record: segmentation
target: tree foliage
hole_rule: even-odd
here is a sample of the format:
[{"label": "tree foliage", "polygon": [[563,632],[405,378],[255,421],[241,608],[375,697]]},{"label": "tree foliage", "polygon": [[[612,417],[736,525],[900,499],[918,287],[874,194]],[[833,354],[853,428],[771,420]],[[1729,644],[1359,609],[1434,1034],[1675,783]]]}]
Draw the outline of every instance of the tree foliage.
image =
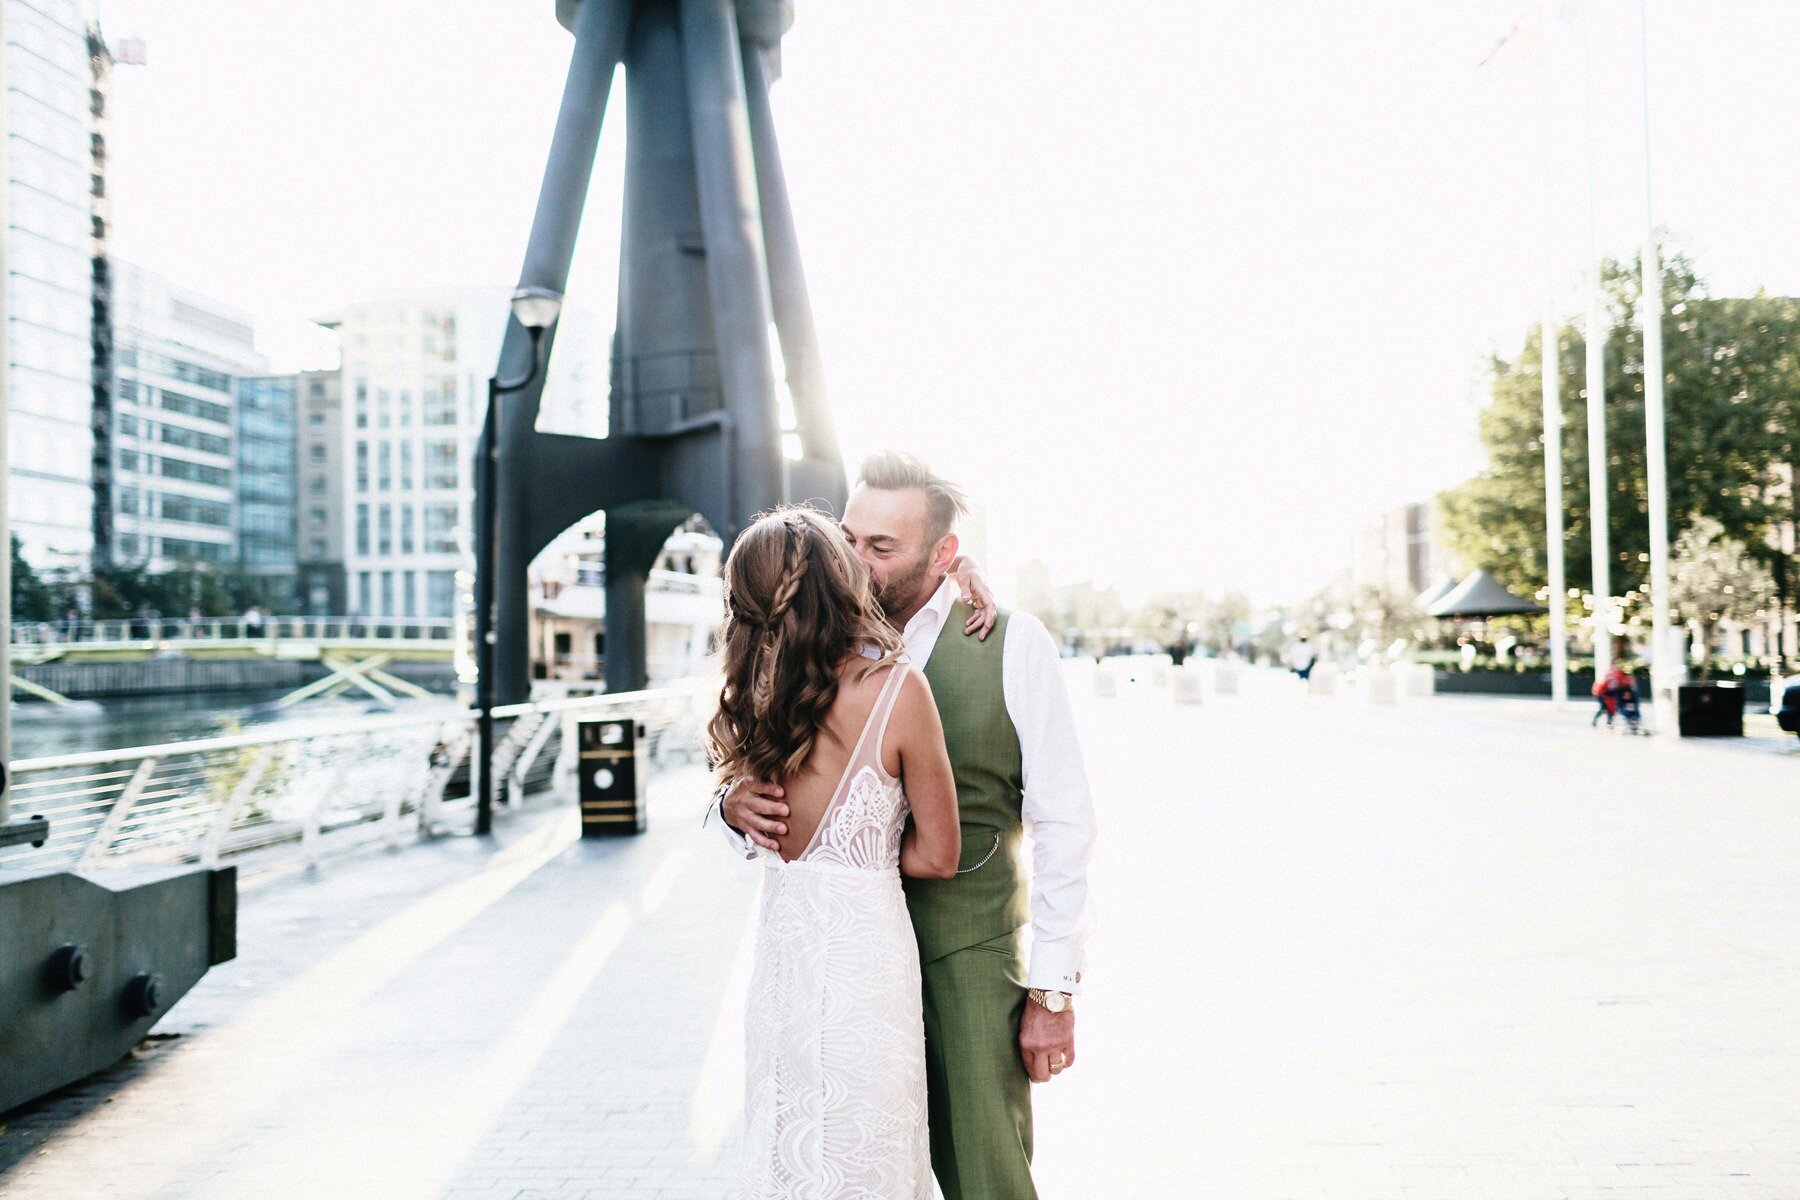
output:
[{"label": "tree foliage", "polygon": [[[1791,609],[1799,580],[1777,534],[1799,511],[1789,481],[1800,450],[1800,300],[1763,295],[1719,300],[1707,295],[1691,259],[1675,252],[1664,261],[1664,349],[1669,508],[1672,540],[1706,521],[1769,570],[1777,603]],[[1493,360],[1491,398],[1479,418],[1479,435],[1489,462],[1479,475],[1440,496],[1441,515],[1451,544],[1473,566],[1488,570],[1517,592],[1540,592],[1547,584],[1540,327],[1533,330],[1517,358]],[[1608,324],[1605,397],[1612,594],[1645,594],[1648,574],[1648,514],[1643,364],[1637,265],[1608,261],[1601,272]],[[1580,328],[1567,324],[1557,331],[1564,426],[1562,436],[1566,571],[1569,587],[1592,592],[1584,344]]]},{"label": "tree foliage", "polygon": [[1678,618],[1698,623],[1703,634],[1700,643],[1709,659],[1717,627],[1725,620],[1746,620],[1775,602],[1773,579],[1767,565],[1751,554],[1743,542],[1730,538],[1716,520],[1704,517],[1694,521],[1671,546],[1671,604]]}]

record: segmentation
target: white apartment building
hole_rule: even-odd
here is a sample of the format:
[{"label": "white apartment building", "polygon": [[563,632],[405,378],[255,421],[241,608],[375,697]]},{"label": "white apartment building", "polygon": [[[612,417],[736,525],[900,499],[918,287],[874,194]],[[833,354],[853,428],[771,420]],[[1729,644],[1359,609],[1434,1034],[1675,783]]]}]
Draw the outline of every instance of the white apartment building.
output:
[{"label": "white apartment building", "polygon": [[4,0],[8,213],[6,232],[10,518],[28,560],[38,569],[82,569],[94,550],[93,279],[103,237],[103,142],[98,125],[105,106],[90,50],[88,5],[77,0]]},{"label": "white apartment building", "polygon": [[447,617],[455,615],[456,572],[472,564],[473,456],[486,401],[486,382],[495,366],[509,308],[507,288],[393,289],[318,320],[339,334],[342,358],[339,442],[343,449],[339,514],[349,609],[355,615],[374,618]]},{"label": "white apartment building", "polygon": [[267,360],[256,352],[250,316],[135,266],[113,260],[114,367],[112,472],[113,556],[122,563],[143,564],[156,573],[186,562],[228,563],[236,558],[236,378],[267,373]]},{"label": "white apartment building", "polygon": [[[444,618],[456,615],[456,572],[473,570],[474,454],[509,312],[511,288],[499,287],[392,289],[317,320],[339,335],[341,354],[340,444],[343,448],[341,519],[348,606],[353,614],[374,618]],[[604,413],[608,345],[590,316],[567,308],[560,322],[541,425],[569,432],[570,412]],[[558,381],[581,381],[582,398],[559,394]]]}]

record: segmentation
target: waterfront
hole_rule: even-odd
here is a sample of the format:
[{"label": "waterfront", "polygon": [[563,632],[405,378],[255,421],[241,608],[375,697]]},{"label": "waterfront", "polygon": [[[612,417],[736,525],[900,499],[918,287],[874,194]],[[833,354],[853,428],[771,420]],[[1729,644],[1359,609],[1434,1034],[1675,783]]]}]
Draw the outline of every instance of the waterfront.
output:
[{"label": "waterfront", "polygon": [[209,692],[77,702],[67,707],[33,701],[13,704],[13,758],[26,759],[205,738],[273,725],[310,723],[325,719],[373,714],[401,714],[453,707],[450,696],[421,700],[400,698],[391,703],[351,698],[311,700],[284,709],[277,704],[287,689],[256,692]]}]

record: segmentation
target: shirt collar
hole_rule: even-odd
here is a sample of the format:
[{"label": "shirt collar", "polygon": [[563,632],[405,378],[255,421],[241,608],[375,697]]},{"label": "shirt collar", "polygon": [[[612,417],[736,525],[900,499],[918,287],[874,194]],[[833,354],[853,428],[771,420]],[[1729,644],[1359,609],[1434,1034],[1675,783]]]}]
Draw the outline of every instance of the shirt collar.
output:
[{"label": "shirt collar", "polygon": [[946,575],[929,601],[907,622],[903,637],[908,639],[928,623],[941,628],[947,622],[950,612],[961,597],[953,579]]}]

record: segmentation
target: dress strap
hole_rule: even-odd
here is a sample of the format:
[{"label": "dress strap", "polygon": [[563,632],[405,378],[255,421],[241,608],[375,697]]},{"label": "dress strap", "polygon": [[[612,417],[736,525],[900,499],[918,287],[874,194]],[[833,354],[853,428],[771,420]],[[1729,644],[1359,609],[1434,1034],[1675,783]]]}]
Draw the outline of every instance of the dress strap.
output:
[{"label": "dress strap", "polygon": [[866,741],[867,764],[873,767],[882,778],[892,781],[893,777],[885,770],[882,749],[885,742],[885,734],[900,692],[906,677],[906,665],[902,660],[889,668],[889,677],[877,699],[869,720],[870,735]]},{"label": "dress strap", "polygon": [[882,780],[892,783],[893,779],[882,766],[881,747],[888,721],[905,675],[904,662],[897,662],[887,668],[889,676],[884,682],[831,797],[805,850],[794,861],[808,857],[835,816],[852,782],[863,768],[870,767]]}]

